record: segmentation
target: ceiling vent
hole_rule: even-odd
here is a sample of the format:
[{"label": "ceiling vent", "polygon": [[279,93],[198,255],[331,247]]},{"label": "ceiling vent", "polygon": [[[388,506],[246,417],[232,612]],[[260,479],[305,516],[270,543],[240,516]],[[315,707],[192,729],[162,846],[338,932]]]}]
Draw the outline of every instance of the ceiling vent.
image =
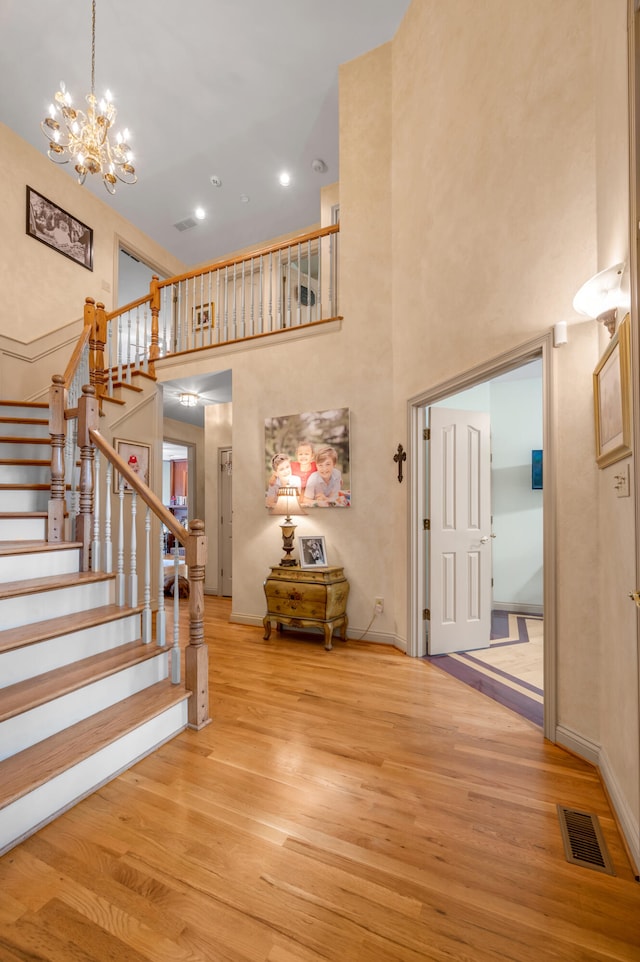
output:
[{"label": "ceiling vent", "polygon": [[197,226],[197,220],[190,217],[174,224],[174,226],[178,231],[182,232],[190,229]]}]

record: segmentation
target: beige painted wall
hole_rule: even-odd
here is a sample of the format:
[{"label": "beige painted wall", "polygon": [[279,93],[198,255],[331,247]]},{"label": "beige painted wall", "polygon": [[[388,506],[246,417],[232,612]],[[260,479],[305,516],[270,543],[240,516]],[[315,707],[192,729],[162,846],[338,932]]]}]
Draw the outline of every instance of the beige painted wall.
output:
[{"label": "beige painted wall", "polygon": [[[91,296],[111,310],[114,302],[117,267],[117,248],[119,239],[131,250],[137,251],[148,261],[161,266],[168,275],[181,273],[186,266],[167,252],[118,214],[108,202],[105,190],[105,202],[77,183],[63,168],[55,166],[46,156],[45,150],[40,153],[0,123],[0,220],[3,230],[0,246],[0,283],[3,294],[0,306],[0,333],[28,344],[44,334],[58,329],[82,317],[85,298]],[[25,231],[27,184],[94,230],[94,271],[90,271],[27,235]]]}]

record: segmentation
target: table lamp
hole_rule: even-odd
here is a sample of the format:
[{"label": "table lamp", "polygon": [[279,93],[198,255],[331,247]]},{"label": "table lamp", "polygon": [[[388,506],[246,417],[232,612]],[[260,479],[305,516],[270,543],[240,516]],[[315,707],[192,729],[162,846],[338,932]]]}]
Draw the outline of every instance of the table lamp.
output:
[{"label": "table lamp", "polygon": [[293,549],[294,533],[297,527],[292,521],[292,516],[306,515],[307,513],[299,501],[300,490],[290,486],[281,486],[278,491],[276,504],[270,510],[271,514],[285,516],[281,525],[284,554],[279,566],[297,566],[297,561],[290,556]]}]

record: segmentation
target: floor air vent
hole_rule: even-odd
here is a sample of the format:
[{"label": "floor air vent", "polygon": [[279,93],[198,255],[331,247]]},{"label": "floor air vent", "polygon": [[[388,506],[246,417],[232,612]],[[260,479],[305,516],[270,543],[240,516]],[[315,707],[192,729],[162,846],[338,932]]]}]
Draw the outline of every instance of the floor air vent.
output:
[{"label": "floor air vent", "polygon": [[593,869],[611,875],[615,875],[612,862],[596,815],[557,805],[566,859],[570,863]]}]

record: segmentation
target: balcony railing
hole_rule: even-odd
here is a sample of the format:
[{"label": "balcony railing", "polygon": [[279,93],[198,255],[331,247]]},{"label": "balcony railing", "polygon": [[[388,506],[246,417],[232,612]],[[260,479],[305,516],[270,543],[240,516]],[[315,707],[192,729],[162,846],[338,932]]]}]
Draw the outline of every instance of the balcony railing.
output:
[{"label": "balcony railing", "polygon": [[[93,350],[104,355],[104,391],[109,392],[114,381],[129,381],[136,368],[154,374],[154,362],[163,357],[232,343],[326,322],[338,318],[338,254],[339,224],[300,235],[287,242],[254,251],[243,256],[218,261],[176,277],[163,280],[153,277],[149,294],[107,315],[97,304],[97,333],[93,342]],[[105,322],[100,332],[100,314]]]}]

